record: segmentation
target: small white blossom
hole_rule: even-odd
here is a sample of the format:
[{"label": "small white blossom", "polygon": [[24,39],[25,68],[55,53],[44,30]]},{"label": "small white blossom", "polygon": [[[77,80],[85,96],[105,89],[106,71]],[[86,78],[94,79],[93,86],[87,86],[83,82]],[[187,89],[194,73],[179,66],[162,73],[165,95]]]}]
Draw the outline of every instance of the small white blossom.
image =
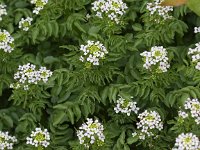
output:
[{"label": "small white blossom", "polygon": [[6,8],[7,6],[3,4],[0,4],[0,22],[2,20],[2,16],[4,15],[8,15],[7,14]]},{"label": "small white blossom", "polygon": [[28,136],[26,139],[27,140],[26,144],[29,144],[34,146],[37,147],[41,146],[46,148],[50,144],[49,140],[50,142],[50,135],[47,129],[42,130],[41,128],[36,128],[34,132],[33,130],[31,134],[29,138]]},{"label": "small white blossom", "polygon": [[[157,15],[161,17],[165,20],[167,19],[171,19],[173,17],[169,15],[169,12],[173,11],[173,7],[171,6],[161,6],[161,2],[164,0],[153,0],[155,1],[151,3],[147,3],[147,9],[150,13],[150,15]],[[156,21],[160,22],[157,20],[156,20]]]},{"label": "small white blossom", "polygon": [[87,62],[90,65],[99,65],[100,58],[101,59],[103,59],[108,52],[104,46],[98,41],[96,42],[92,41],[88,40],[90,41],[87,41],[87,45],[81,45],[80,50],[81,52],[82,50],[83,54],[79,59],[83,62]]},{"label": "small white blossom", "polygon": [[117,104],[115,108],[114,109],[116,113],[122,112],[120,113],[126,113],[128,117],[129,115],[130,117],[131,112],[133,112],[137,114],[139,109],[136,105],[138,103],[128,100],[125,99],[120,96],[121,97],[117,100]]},{"label": "small white blossom", "polygon": [[178,113],[178,116],[184,119],[188,117],[188,114],[185,112],[180,110]]},{"label": "small white blossom", "polygon": [[1,150],[8,149],[13,149],[14,142],[15,144],[17,141],[16,137],[14,136],[12,136],[8,135],[8,132],[4,132],[0,131],[0,148]]},{"label": "small white blossom", "polygon": [[0,28],[0,49],[4,50],[4,52],[12,53],[11,52],[15,49],[13,48],[14,46],[14,39],[10,34],[8,31],[4,30],[1,30]]},{"label": "small white blossom", "polygon": [[141,130],[140,131],[139,135],[139,139],[140,139],[144,140],[147,135],[147,137],[154,136],[154,131],[161,131],[163,128],[163,123],[162,123],[160,115],[157,112],[153,111],[149,111],[145,110],[144,112],[138,115],[138,118],[141,120],[135,125],[137,125],[137,129]]},{"label": "small white blossom", "polygon": [[91,145],[96,144],[101,147],[104,142],[105,138],[104,133],[103,134],[104,129],[103,125],[97,120],[93,121],[93,119],[87,118],[87,122],[83,124],[82,125],[77,132],[77,135],[79,139],[80,143],[81,145],[82,143],[85,147],[89,148],[90,146]]},{"label": "small white blossom", "polygon": [[39,13],[44,7],[48,2],[48,0],[31,0],[31,3],[34,4],[35,4],[35,9],[34,7],[33,13],[38,14],[39,14]]},{"label": "small white blossom", "polygon": [[196,47],[194,48],[189,48],[188,55],[191,55],[192,61],[192,62],[196,63],[196,64],[195,68],[198,70],[200,70],[200,42],[195,44]]},{"label": "small white blossom", "polygon": [[10,85],[10,88],[19,89],[17,88],[23,87],[25,91],[26,90],[29,90],[29,85],[32,84],[37,84],[41,81],[45,83],[48,81],[49,77],[51,77],[53,73],[49,70],[46,69],[46,67],[42,67],[38,70],[36,70],[36,66],[32,64],[28,63],[28,64],[21,66],[21,64],[18,68],[18,70],[14,75],[14,79],[18,81],[15,83]]},{"label": "small white blossom", "polygon": [[161,72],[167,72],[167,70],[170,66],[168,62],[167,51],[163,46],[156,46],[152,47],[150,52],[146,51],[142,52],[144,53],[139,54],[145,58],[143,59],[145,63],[143,66],[145,69],[152,70],[152,68],[153,66],[155,70],[156,68],[156,72],[160,73]]},{"label": "small white blossom", "polygon": [[90,14],[86,14],[86,18],[88,21],[91,17],[91,15]]},{"label": "small white blossom", "polygon": [[194,33],[200,33],[200,27],[194,27]]},{"label": "small white blossom", "polygon": [[108,18],[112,21],[118,24],[120,23],[120,19],[125,13],[128,8],[125,2],[124,4],[122,0],[97,0],[91,4],[93,5],[92,9],[95,13],[96,11],[96,16],[100,18]]},{"label": "small white blossom", "polygon": [[199,103],[198,99],[192,99],[188,98],[185,103],[184,106],[184,107],[187,111],[188,109],[190,113],[192,118],[194,118],[196,123],[199,124],[200,124],[200,101]]},{"label": "small white blossom", "polygon": [[25,20],[23,17],[19,23],[19,27],[21,30],[21,27],[24,31],[28,31],[30,26],[31,26],[31,21],[32,23],[33,18],[27,17]]},{"label": "small white blossom", "polygon": [[137,136],[137,132],[135,132],[133,133],[132,134],[133,137]]},{"label": "small white blossom", "polygon": [[176,139],[176,142],[174,146],[173,150],[198,150],[200,147],[200,142],[197,136],[192,133],[184,133],[180,134]]}]

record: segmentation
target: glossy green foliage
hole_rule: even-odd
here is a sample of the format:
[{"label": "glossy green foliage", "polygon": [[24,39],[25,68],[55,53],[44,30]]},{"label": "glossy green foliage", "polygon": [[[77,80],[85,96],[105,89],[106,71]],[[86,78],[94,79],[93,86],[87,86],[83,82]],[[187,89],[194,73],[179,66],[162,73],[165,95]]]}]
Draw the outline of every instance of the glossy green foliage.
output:
[{"label": "glossy green foliage", "polygon": [[[30,135],[31,131],[38,127],[46,128],[50,132],[51,138],[50,146],[46,149],[59,150],[85,150],[84,146],[80,145],[76,133],[77,129],[86,121],[86,118],[98,118],[104,126],[106,139],[103,147],[94,147],[91,149],[108,150],[167,150],[172,148],[175,142],[175,138],[181,133],[186,131],[195,133],[200,137],[200,132],[199,127],[185,124],[182,128],[177,119],[179,107],[182,106],[187,98],[200,98],[200,71],[195,69],[188,54],[188,48],[200,41],[200,34],[194,34],[194,27],[200,26],[200,17],[193,13],[185,6],[176,7],[172,13],[173,19],[158,23],[154,22],[147,12],[146,7],[147,0],[124,0],[128,7],[127,11],[123,18],[123,25],[110,24],[105,20],[94,18],[87,19],[86,15],[91,13],[91,6],[92,0],[50,0],[38,16],[32,13],[33,7],[29,0],[5,0],[1,2],[6,3],[8,13],[0,23],[0,29],[5,29],[15,38],[15,49],[11,54],[0,52],[0,131],[7,131],[18,138],[18,143],[14,146],[16,150],[28,150],[34,148],[26,146],[26,137]],[[142,113],[146,109],[157,111],[161,116],[164,123],[164,128],[159,134],[159,138],[155,140],[151,139],[142,142],[137,138],[132,137],[132,133],[136,130],[137,115],[116,114],[114,109],[119,94],[129,99],[132,95]],[[10,89],[10,84],[14,82],[13,76],[19,66],[28,63],[28,62],[39,66],[45,66],[53,72],[52,76],[46,84],[32,86],[28,92],[21,89],[16,90]],[[144,69],[142,58],[139,54],[156,45],[163,46],[168,50],[170,64],[170,68],[167,73],[155,74]],[[99,66],[94,66],[88,69],[84,65],[79,59],[80,55],[80,45],[86,44],[87,40],[100,41],[103,43],[109,52]],[[22,17],[29,17],[34,19],[30,28],[27,32],[23,31],[18,28],[18,24]]]}]

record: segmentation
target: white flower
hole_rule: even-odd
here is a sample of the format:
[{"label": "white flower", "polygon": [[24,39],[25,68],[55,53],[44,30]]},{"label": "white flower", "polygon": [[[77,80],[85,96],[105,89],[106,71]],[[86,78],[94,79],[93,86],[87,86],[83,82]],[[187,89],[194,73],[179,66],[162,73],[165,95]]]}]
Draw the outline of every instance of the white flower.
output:
[{"label": "white flower", "polygon": [[42,67],[38,70],[36,70],[36,66],[32,64],[28,63],[28,64],[21,66],[18,67],[18,71],[14,74],[14,79],[18,81],[14,84],[11,84],[10,87],[16,89],[17,89],[23,86],[24,90],[29,90],[29,85],[32,84],[37,84],[41,81],[45,83],[48,81],[49,77],[51,77],[53,73],[49,70],[46,69],[46,67]]},{"label": "white flower", "polygon": [[128,8],[125,2],[124,4],[122,0],[97,0],[91,4],[93,5],[92,9],[95,13],[96,11],[96,16],[100,18],[104,18],[104,17],[108,18],[112,21],[113,21],[118,24],[120,23],[120,19],[125,13]]},{"label": "white flower", "polygon": [[155,66],[154,69],[156,66],[156,70],[159,74],[159,72],[167,72],[167,70],[170,66],[168,62],[167,51],[163,46],[156,46],[152,47],[150,52],[146,51],[142,52],[144,53],[139,54],[144,57],[144,62],[146,63],[142,66],[146,69],[151,70],[153,66]]},{"label": "white flower", "polygon": [[196,123],[199,124],[200,124],[200,101],[199,103],[198,99],[192,99],[188,98],[185,103],[184,106],[185,109],[190,111],[191,117],[193,117],[194,118]]},{"label": "white flower", "polygon": [[122,112],[120,113],[126,113],[129,117],[131,113],[131,112],[135,112],[137,115],[139,108],[135,105],[138,103],[130,101],[125,99],[120,96],[121,97],[117,100],[117,104],[115,108],[114,109],[116,113]]},{"label": "white flower", "polygon": [[87,41],[87,45],[81,45],[80,49],[83,53],[82,57],[81,55],[79,59],[81,60],[80,61],[84,62],[85,61],[90,64],[95,65],[99,65],[100,58],[101,59],[103,59],[108,52],[104,46],[98,41],[96,42],[92,41],[88,40],[90,41]]},{"label": "white flower", "polygon": [[133,137],[137,136],[137,132],[135,132],[133,133],[132,134]]},{"label": "white flower", "polygon": [[191,55],[192,61],[192,62],[196,63],[195,69],[196,68],[198,70],[200,70],[200,61],[199,63],[200,59],[200,42],[195,44],[196,47],[194,49],[190,48],[189,47],[188,55]]},{"label": "white flower", "polygon": [[200,62],[197,62],[197,65],[194,67],[198,70],[200,70]]},{"label": "white flower", "polygon": [[86,18],[88,21],[91,17],[91,15],[90,14],[86,14]]},{"label": "white flower", "polygon": [[[157,15],[161,16],[164,20],[169,19],[170,19],[173,17],[169,15],[169,12],[173,11],[173,7],[171,6],[161,6],[161,2],[164,0],[153,0],[155,1],[151,3],[147,3],[147,9],[150,13],[150,15]],[[156,21],[158,21],[157,19]]]},{"label": "white flower", "polygon": [[192,133],[184,133],[180,134],[176,139],[176,142],[174,147],[173,150],[198,150],[200,147],[200,142],[197,136]]},{"label": "white flower", "polygon": [[12,136],[8,135],[8,132],[4,132],[0,131],[0,148],[1,150],[8,149],[13,149],[14,142],[15,144],[17,141],[16,137],[14,136]]},{"label": "white flower", "polygon": [[41,67],[38,72],[38,79],[39,77],[41,81],[42,80],[45,84],[48,80],[48,78],[52,76],[52,72],[51,71],[46,69],[46,67]]},{"label": "white flower", "polygon": [[1,30],[0,28],[0,49],[4,50],[4,52],[8,52],[9,53],[13,51],[14,50],[13,46],[14,48],[14,39],[10,34],[10,33],[5,30]]},{"label": "white flower", "polygon": [[82,125],[77,132],[77,135],[79,139],[81,145],[82,143],[84,146],[89,148],[89,146],[95,144],[95,143],[99,146],[100,146],[104,143],[105,137],[103,133],[104,129],[103,125],[97,120],[93,121],[93,119],[87,118],[87,122],[83,124]]},{"label": "white flower", "polygon": [[44,7],[48,2],[48,0],[31,0],[31,3],[34,4],[35,4],[35,9],[34,7],[33,13],[38,14],[39,14],[39,13]]},{"label": "white flower", "polygon": [[146,136],[154,136],[154,133],[152,133],[156,130],[161,131],[163,128],[163,123],[162,123],[160,115],[157,112],[153,111],[149,111],[145,110],[144,112],[138,115],[138,118],[141,120],[135,125],[137,125],[137,129],[139,129],[140,130],[139,139],[145,139]]},{"label": "white flower", "polygon": [[29,138],[28,136],[26,139],[27,140],[26,144],[28,144],[32,145],[36,147],[40,146],[44,147],[48,147],[49,143],[50,144],[49,140],[50,142],[50,137],[49,133],[47,129],[42,130],[41,128],[36,128],[34,132],[33,130],[31,134]]},{"label": "white flower", "polygon": [[1,4],[0,5],[0,22],[2,20],[2,16],[5,15],[7,15],[6,7],[8,6]]},{"label": "white flower", "polygon": [[188,117],[188,114],[185,112],[180,110],[179,112],[178,110],[178,116],[184,119]]},{"label": "white flower", "polygon": [[30,26],[31,26],[31,21],[32,23],[33,18],[27,17],[25,20],[23,17],[19,23],[19,27],[21,30],[21,27],[24,31],[28,31]]},{"label": "white flower", "polygon": [[194,27],[194,33],[200,33],[200,27]]}]

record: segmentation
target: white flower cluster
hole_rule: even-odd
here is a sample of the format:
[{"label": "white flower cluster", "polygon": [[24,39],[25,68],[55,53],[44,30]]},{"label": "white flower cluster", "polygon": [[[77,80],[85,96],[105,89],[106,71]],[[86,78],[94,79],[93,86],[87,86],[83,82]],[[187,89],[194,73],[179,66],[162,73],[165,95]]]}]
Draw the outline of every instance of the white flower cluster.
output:
[{"label": "white flower cluster", "polygon": [[26,139],[27,140],[26,144],[28,144],[32,145],[36,147],[42,146],[43,147],[49,147],[47,146],[51,143],[49,142],[50,140],[50,135],[47,129],[42,130],[41,128],[36,128],[34,132],[33,130],[31,134],[29,138],[28,136]]},{"label": "white flower cluster", "polygon": [[120,97],[117,101],[117,105],[114,109],[116,113],[122,112],[120,113],[126,113],[128,117],[129,115],[130,117],[131,112],[135,112],[137,115],[139,108],[135,105],[138,103],[122,98],[120,95]]},{"label": "white flower cluster", "polygon": [[127,6],[125,2],[124,4],[122,0],[97,0],[93,3],[91,4],[93,5],[92,9],[95,13],[96,11],[96,16],[100,18],[104,18],[104,17],[108,18],[112,21],[113,21],[118,24],[120,23],[120,19],[125,12],[128,7]]},{"label": "white flower cluster", "polygon": [[194,29],[194,33],[200,33],[200,27],[195,27]]},{"label": "white flower cluster", "polygon": [[21,30],[21,27],[24,31],[28,31],[30,26],[31,26],[31,22],[33,21],[33,18],[27,17],[25,20],[23,17],[19,23],[19,27]]},{"label": "white flower cluster", "polygon": [[28,90],[29,88],[28,84],[36,84],[41,81],[45,83],[49,80],[47,79],[52,76],[52,72],[51,71],[46,69],[46,67],[42,67],[38,70],[36,70],[36,66],[32,64],[28,63],[28,64],[21,66],[21,64],[18,68],[18,72],[14,74],[14,79],[18,81],[17,82],[16,84],[11,84],[10,87],[13,88],[17,89],[21,87],[21,85],[23,86],[24,90]]},{"label": "white flower cluster", "polygon": [[198,99],[192,99],[188,98],[185,103],[184,106],[184,107],[187,111],[188,109],[190,113],[192,118],[194,118],[196,123],[199,124],[200,124],[200,101],[199,103]]},{"label": "white flower cluster", "polygon": [[81,45],[80,49],[83,53],[83,56],[80,57],[80,59],[82,62],[86,61],[87,63],[95,65],[99,65],[99,60],[104,58],[106,56],[104,55],[108,53],[108,52],[104,46],[98,41],[96,42],[92,41],[88,40],[90,41],[87,41],[87,45]]},{"label": "white flower cluster", "polygon": [[7,15],[6,7],[8,6],[1,4],[0,5],[0,22],[2,20],[2,16],[5,15]]},{"label": "white flower cluster", "polygon": [[145,110],[144,112],[138,115],[138,117],[140,120],[137,124],[137,129],[139,129],[141,131],[139,135],[139,139],[140,139],[144,140],[146,136],[151,137],[149,136],[154,136],[154,131],[159,130],[159,131],[163,129],[163,123],[162,123],[160,115],[155,111],[149,111]]},{"label": "white flower cluster", "polygon": [[180,134],[176,139],[176,142],[173,149],[171,150],[199,150],[200,148],[200,142],[197,136],[191,133],[187,133],[185,134],[184,133]]},{"label": "white flower cluster", "polygon": [[167,70],[170,66],[168,62],[167,51],[163,46],[155,46],[153,47],[152,47],[150,52],[146,51],[140,54],[140,55],[144,57],[144,60],[145,64],[143,66],[144,68],[152,70],[152,69],[156,69],[156,71],[160,73],[161,72],[167,72]]},{"label": "white flower cluster", "polygon": [[9,53],[13,51],[14,49],[14,39],[10,34],[8,31],[4,30],[2,31],[0,28],[0,49],[4,50],[4,52],[8,52]]},{"label": "white flower cluster", "polygon": [[147,9],[150,13],[152,15],[157,15],[161,16],[164,20],[169,19],[170,19],[173,17],[169,15],[169,12],[173,11],[173,7],[171,6],[161,6],[161,4],[163,0],[153,0],[155,1],[151,3],[147,3]]},{"label": "white flower cluster", "polygon": [[31,3],[34,4],[35,4],[35,9],[34,7],[33,13],[38,14],[39,14],[39,13],[44,7],[48,2],[48,0],[31,0]]},{"label": "white flower cluster", "polygon": [[11,136],[7,133],[9,132],[4,132],[0,131],[0,148],[1,150],[8,149],[13,149],[14,142],[15,144],[17,141],[16,137],[15,136]]},{"label": "white flower cluster", "polygon": [[196,47],[194,49],[190,48],[189,47],[188,55],[191,55],[192,59],[192,62],[196,63],[195,69],[196,68],[198,70],[200,70],[200,42],[195,44]]},{"label": "white flower cluster", "polygon": [[179,112],[178,110],[178,116],[184,119],[188,117],[188,114],[185,112],[180,110]]},{"label": "white flower cluster", "polygon": [[98,146],[102,146],[103,142],[104,144],[105,137],[103,133],[104,129],[103,125],[97,120],[93,121],[93,119],[87,118],[87,122],[83,124],[82,125],[77,132],[77,135],[79,139],[81,145],[82,143],[84,146],[89,148],[89,146],[94,144]]}]

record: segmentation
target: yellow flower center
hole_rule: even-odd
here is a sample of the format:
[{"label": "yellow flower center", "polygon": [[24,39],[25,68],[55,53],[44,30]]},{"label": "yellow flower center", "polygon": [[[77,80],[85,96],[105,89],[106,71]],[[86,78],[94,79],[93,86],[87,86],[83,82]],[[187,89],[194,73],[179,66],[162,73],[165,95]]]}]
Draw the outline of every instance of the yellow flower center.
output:
[{"label": "yellow flower center", "polygon": [[184,139],[184,143],[189,144],[191,142],[191,138],[189,137],[188,137]]},{"label": "yellow flower center", "polygon": [[123,104],[122,105],[123,108],[126,108],[128,106],[129,102],[128,100],[124,100]]},{"label": "yellow flower center", "polygon": [[33,70],[31,69],[29,69],[25,72],[28,73],[33,72]]},{"label": "yellow flower center", "polygon": [[93,123],[88,127],[91,128],[93,129],[98,127],[96,123]]},{"label": "yellow flower center", "polygon": [[100,50],[98,46],[94,45],[93,45],[88,48],[91,53],[94,53],[99,51]]},{"label": "yellow flower center", "polygon": [[0,138],[0,143],[3,143],[5,140],[5,138],[1,137]]},{"label": "yellow flower center", "polygon": [[26,21],[23,23],[23,27],[29,27],[30,26],[28,21]]},{"label": "yellow flower center", "polygon": [[36,3],[36,7],[42,7],[46,4],[45,3],[41,1],[43,0],[37,0]]},{"label": "yellow flower center", "polygon": [[155,119],[154,116],[150,115],[149,115],[145,117],[145,119],[151,121]]},{"label": "yellow flower center", "polygon": [[115,8],[119,8],[120,6],[118,3],[114,2],[112,4]]},{"label": "yellow flower center", "polygon": [[198,110],[200,110],[200,105],[198,104],[193,104],[193,108],[194,107]]},{"label": "yellow flower center", "polygon": [[155,56],[157,57],[161,56],[161,52],[157,50],[156,52],[155,50]]},{"label": "yellow flower center", "polygon": [[47,73],[46,72],[42,72],[41,75],[41,76],[46,77],[47,75]]},{"label": "yellow flower center", "polygon": [[40,141],[38,142],[43,141],[45,140],[45,135],[41,133],[37,133],[35,137],[35,140]]},{"label": "yellow flower center", "polygon": [[4,42],[2,41],[6,40],[6,34],[2,33],[1,35],[0,33],[0,42]]}]

